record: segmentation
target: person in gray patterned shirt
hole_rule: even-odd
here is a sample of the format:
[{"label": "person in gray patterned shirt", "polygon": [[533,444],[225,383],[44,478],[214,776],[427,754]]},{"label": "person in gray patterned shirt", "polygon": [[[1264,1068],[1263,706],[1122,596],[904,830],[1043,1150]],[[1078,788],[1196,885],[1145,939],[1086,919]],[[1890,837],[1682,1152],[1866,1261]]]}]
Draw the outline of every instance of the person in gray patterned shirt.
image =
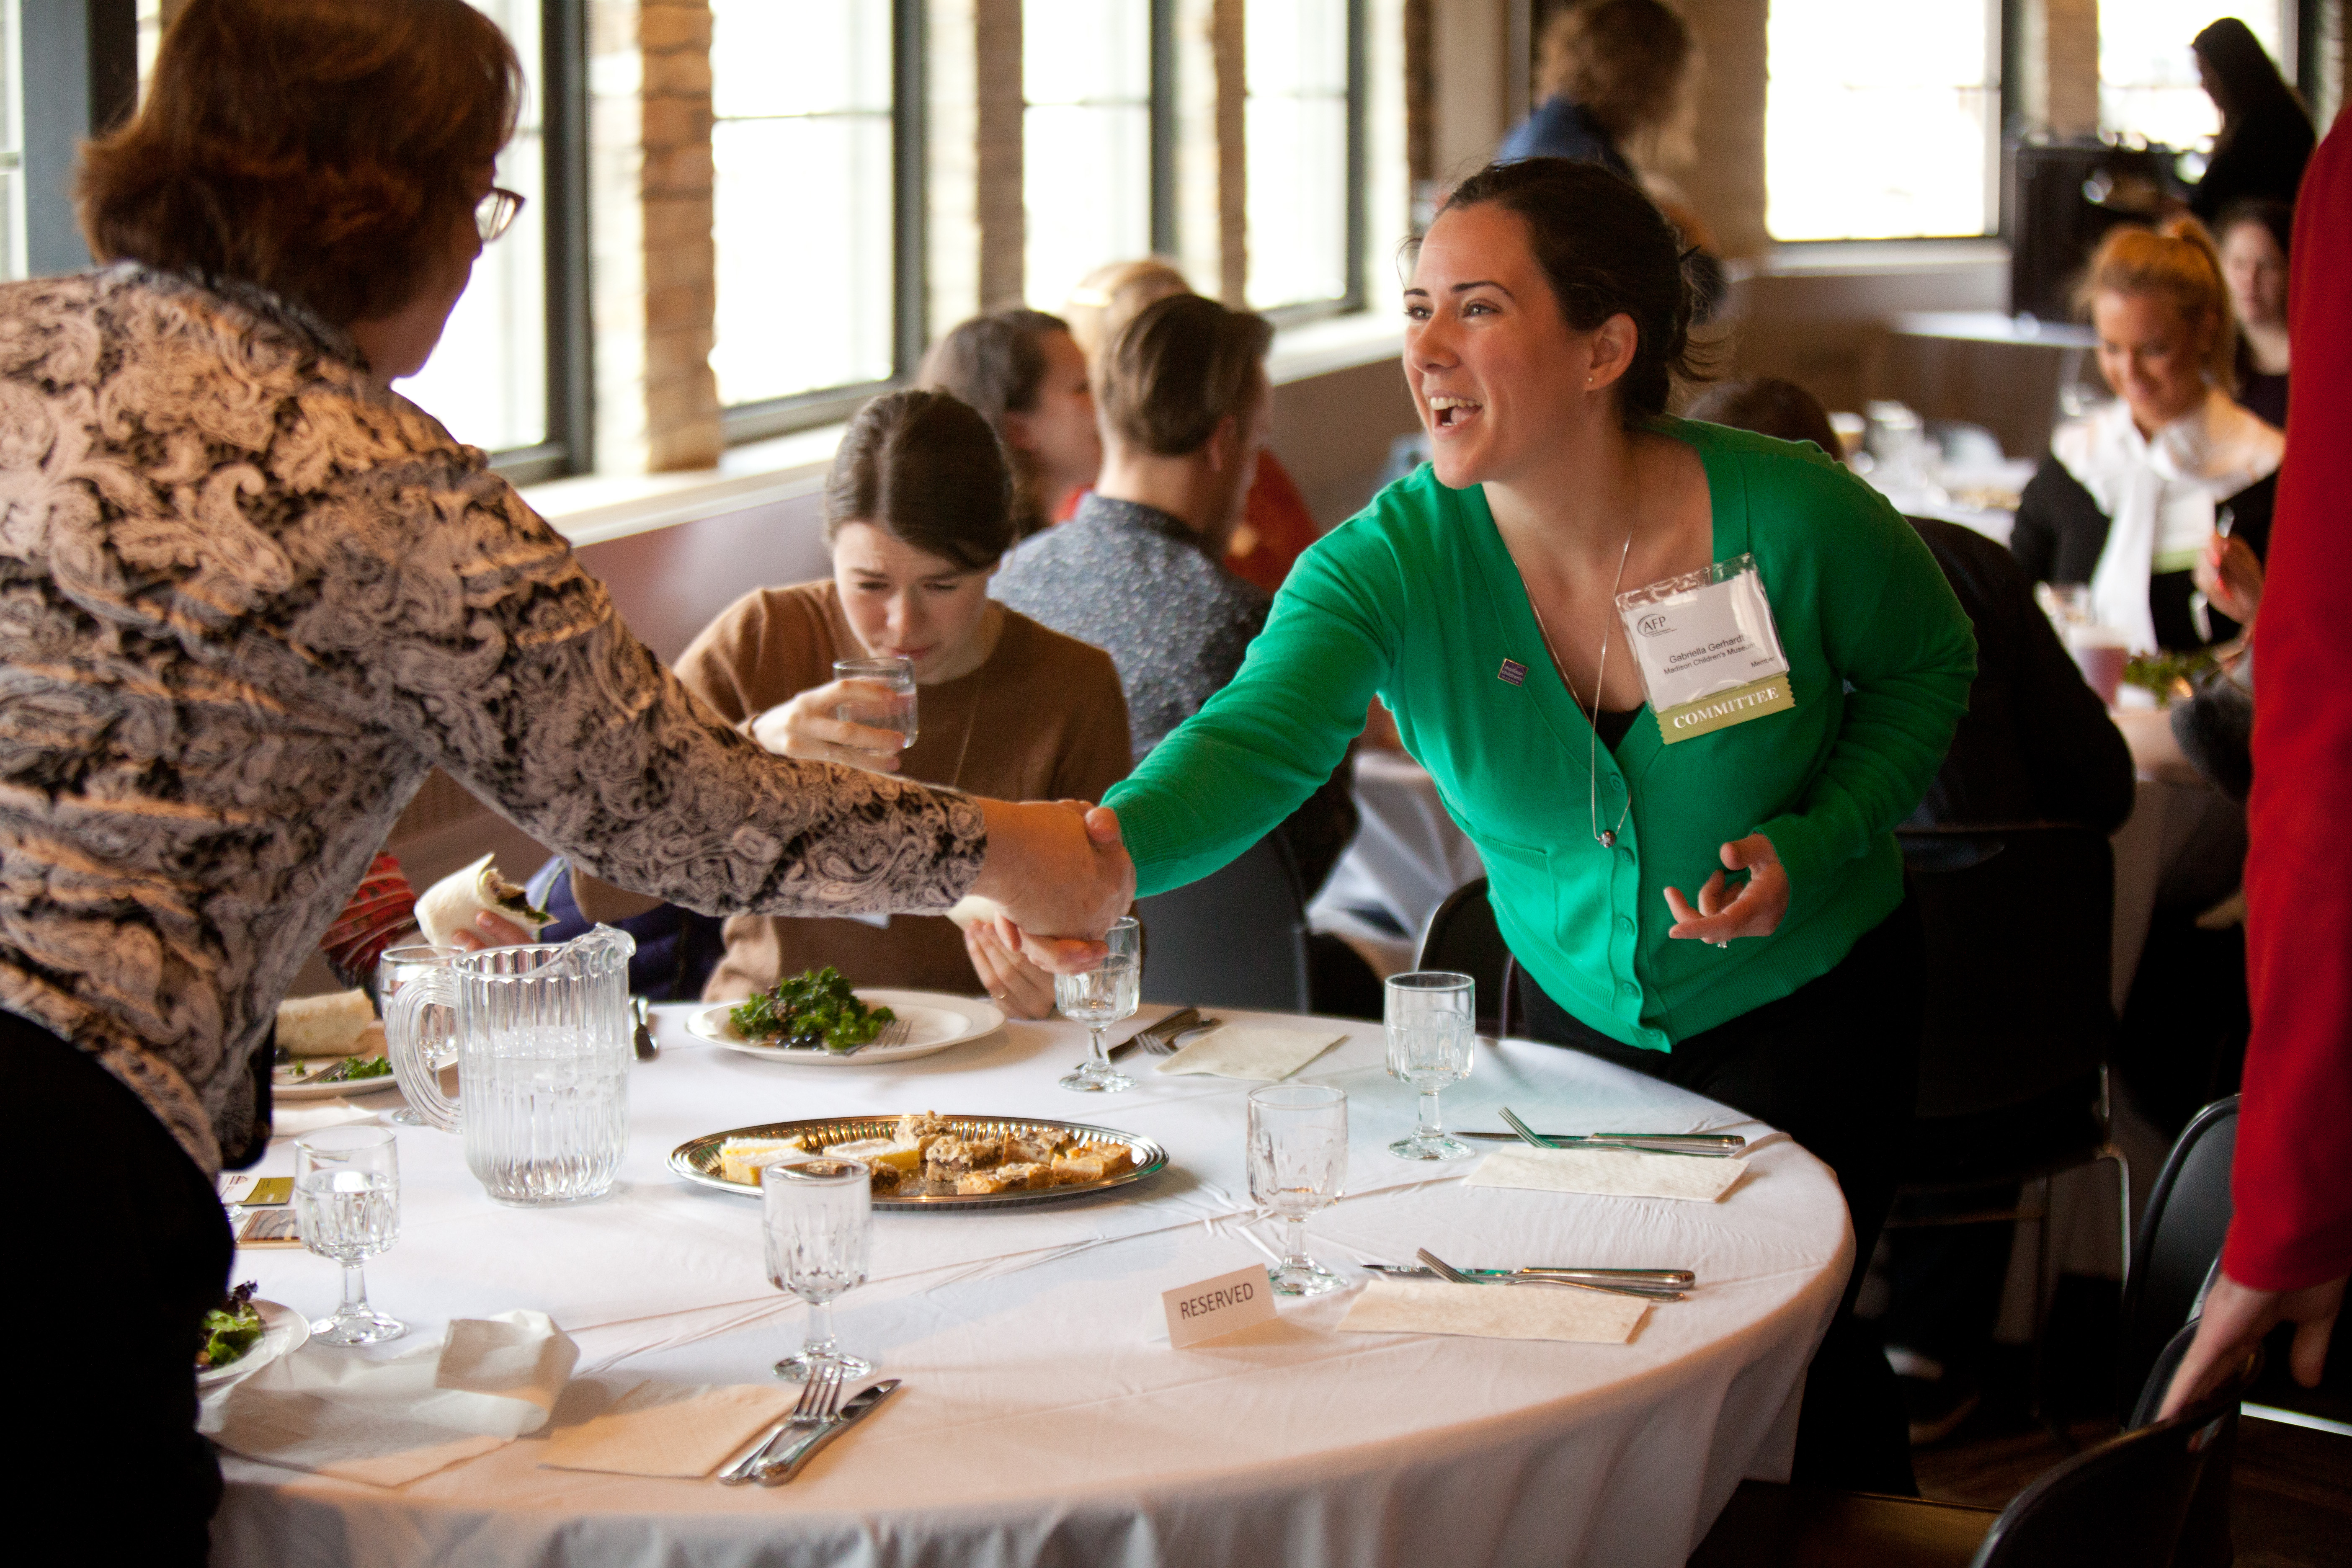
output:
[{"label": "person in gray patterned shirt", "polygon": [[[137,118],[85,150],[81,209],[101,271],[0,288],[0,1058],[18,1169],[71,1173],[77,1214],[42,1250],[58,1285],[107,1314],[103,1354],[31,1358],[42,1439],[14,1479],[94,1558],[202,1563],[219,1471],[193,1423],[198,1323],[226,1287],[231,1241],[210,1180],[226,1161],[250,1162],[268,1137],[268,1052],[277,1003],[431,767],[443,766],[538,838],[606,879],[710,912],[940,912],[969,892],[995,898],[1024,929],[1097,935],[1129,901],[1132,868],[1065,806],[1002,805],[845,767],[773,756],[714,718],[623,626],[604,589],[502,478],[389,384],[425,363],[480,252],[520,203],[491,186],[495,155],[513,130],[521,72],[507,39],[465,0],[192,0],[168,31]],[[140,1455],[139,1500],[89,1503],[100,1451]],[[1026,942],[1032,958],[1068,969],[1100,952],[1096,943]]]},{"label": "person in gray patterned shirt", "polygon": [[[1189,293],[1160,300],[1139,312],[1104,346],[1096,391],[1106,455],[1098,483],[1070,521],[1025,542],[1006,560],[992,593],[999,601],[1057,631],[1106,649],[1120,674],[1138,760],[1231,681],[1268,615],[1273,597],[1221,563],[1243,512],[1269,421],[1271,395],[1262,363],[1273,332],[1265,320]],[[1360,825],[1345,764],[1276,831],[1289,848],[1311,900]]]}]

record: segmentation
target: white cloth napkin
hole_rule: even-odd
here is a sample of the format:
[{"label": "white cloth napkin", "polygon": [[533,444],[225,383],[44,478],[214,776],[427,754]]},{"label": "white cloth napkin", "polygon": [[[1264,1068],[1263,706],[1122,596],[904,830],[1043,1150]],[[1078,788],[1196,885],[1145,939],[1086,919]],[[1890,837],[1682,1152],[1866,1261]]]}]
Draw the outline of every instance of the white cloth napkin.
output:
[{"label": "white cloth napkin", "polygon": [[385,1487],[398,1487],[499,1447],[544,1425],[577,1360],[577,1346],[543,1313],[518,1310],[486,1320],[454,1321],[445,1342],[383,1363],[314,1343],[205,1399],[197,1426],[222,1448],[259,1461]]},{"label": "white cloth napkin", "polygon": [[1740,1158],[1708,1158],[1609,1150],[1570,1149],[1540,1150],[1523,1146],[1500,1148],[1491,1154],[1465,1179],[1468,1185],[1507,1187],[1601,1195],[1667,1198],[1698,1202],[1717,1202],[1736,1186],[1748,1167]]},{"label": "white cloth napkin", "polygon": [[769,1426],[782,1418],[796,1403],[798,1389],[781,1385],[666,1384],[648,1381],[636,1385],[588,1422],[554,1432],[548,1443],[541,1467],[654,1477],[705,1478]]},{"label": "white cloth napkin", "polygon": [[1496,1338],[1620,1344],[1630,1342],[1649,1310],[1650,1303],[1637,1299],[1554,1286],[1458,1285],[1434,1279],[1376,1277],[1370,1281],[1339,1327],[1344,1331],[1436,1333]]},{"label": "white cloth napkin", "polygon": [[1344,1037],[1343,1033],[1281,1028],[1247,1025],[1226,1025],[1204,1034],[1159,1063],[1155,1071],[1163,1074],[1202,1074],[1276,1082],[1292,1074]]},{"label": "white cloth napkin", "polygon": [[270,1133],[273,1139],[299,1137],[336,1126],[376,1120],[377,1109],[362,1106],[348,1100],[338,1099],[301,1105],[273,1107]]}]

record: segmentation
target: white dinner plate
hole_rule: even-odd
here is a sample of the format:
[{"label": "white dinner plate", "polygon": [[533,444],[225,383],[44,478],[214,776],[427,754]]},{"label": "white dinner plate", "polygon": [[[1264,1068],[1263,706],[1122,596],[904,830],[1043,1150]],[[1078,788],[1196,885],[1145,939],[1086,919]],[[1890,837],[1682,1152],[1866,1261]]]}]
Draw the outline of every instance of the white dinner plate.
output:
[{"label": "white dinner plate", "polygon": [[857,988],[853,994],[866,1005],[890,1007],[906,1027],[906,1038],[892,1044],[874,1043],[854,1053],[837,1054],[819,1048],[785,1048],[746,1040],[736,1032],[730,1016],[735,1004],[720,1004],[695,1013],[688,1019],[688,1033],[724,1047],[765,1059],[815,1066],[844,1067],[881,1064],[920,1058],[987,1035],[1003,1026],[1005,1016],[989,1002],[930,992]]},{"label": "white dinner plate", "polygon": [[252,1372],[303,1346],[311,1333],[307,1319],[287,1307],[263,1299],[252,1302],[266,1325],[263,1335],[236,1362],[198,1371],[195,1378],[199,1388],[207,1388]]},{"label": "white dinner plate", "polygon": [[[287,1082],[278,1079],[273,1068],[272,1101],[291,1102],[371,1095],[399,1087],[396,1077],[390,1073],[361,1079],[347,1079],[324,1082]],[[320,1062],[320,1071],[342,1058],[308,1058]]]}]

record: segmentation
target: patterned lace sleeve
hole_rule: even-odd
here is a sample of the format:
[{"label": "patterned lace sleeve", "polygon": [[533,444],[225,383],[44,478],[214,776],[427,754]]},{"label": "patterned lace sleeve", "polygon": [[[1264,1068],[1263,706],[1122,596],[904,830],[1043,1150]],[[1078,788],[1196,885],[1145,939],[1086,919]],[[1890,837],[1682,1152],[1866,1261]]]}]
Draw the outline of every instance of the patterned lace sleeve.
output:
[{"label": "patterned lace sleeve", "polygon": [[326,549],[317,596],[287,630],[293,647],[337,676],[377,723],[391,726],[541,841],[596,877],[708,913],[750,911],[785,915],[941,911],[977,879],[984,851],[983,816],[972,799],[909,782],[770,754],[718,720],[622,625],[603,585],[583,569],[569,548],[472,449],[450,447],[365,467],[340,487],[331,530],[304,530]]}]

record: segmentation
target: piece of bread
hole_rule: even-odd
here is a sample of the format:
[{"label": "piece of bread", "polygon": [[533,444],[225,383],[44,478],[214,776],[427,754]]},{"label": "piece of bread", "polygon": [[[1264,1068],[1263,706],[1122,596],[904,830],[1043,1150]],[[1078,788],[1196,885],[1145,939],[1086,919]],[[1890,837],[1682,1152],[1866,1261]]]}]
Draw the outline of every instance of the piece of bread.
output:
[{"label": "piece of bread", "polygon": [[783,1138],[730,1138],[721,1142],[719,1173],[723,1181],[758,1186],[761,1180],[759,1171],[765,1165],[810,1152],[800,1135]]},{"label": "piece of bread", "polygon": [[450,935],[459,931],[475,931],[475,917],[485,912],[496,914],[524,928],[534,938],[552,917],[529,904],[524,889],[502,877],[495,867],[493,855],[487,855],[431,886],[417,899],[414,915],[427,944],[447,945]]},{"label": "piece of bread", "polygon": [[277,1044],[295,1057],[341,1057],[357,1054],[360,1036],[376,1019],[373,1009],[364,991],[353,990],[331,994],[291,999],[279,1004],[277,1015]]}]

